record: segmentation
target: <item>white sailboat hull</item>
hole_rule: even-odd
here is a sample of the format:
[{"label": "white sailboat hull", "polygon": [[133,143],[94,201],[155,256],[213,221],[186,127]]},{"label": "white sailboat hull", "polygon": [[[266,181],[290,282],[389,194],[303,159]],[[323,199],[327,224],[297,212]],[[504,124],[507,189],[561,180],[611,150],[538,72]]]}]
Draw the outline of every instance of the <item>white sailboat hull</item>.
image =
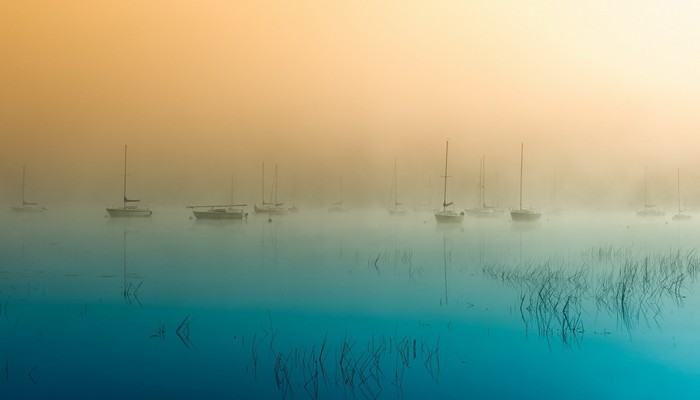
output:
[{"label": "white sailboat hull", "polygon": [[455,211],[436,211],[434,215],[435,215],[436,222],[441,223],[459,223],[463,222],[464,217],[464,213],[458,213]]},{"label": "white sailboat hull", "polygon": [[257,214],[269,214],[273,213],[275,207],[274,206],[264,205],[260,206],[254,205],[254,212]]},{"label": "white sailboat hull", "polygon": [[646,210],[641,210],[636,212],[636,215],[640,217],[661,217],[665,215],[665,212],[659,210],[653,209],[644,209]]},{"label": "white sailboat hull", "polygon": [[210,210],[206,211],[193,211],[195,218],[199,219],[220,220],[243,219],[247,214],[240,210]]},{"label": "white sailboat hull", "polygon": [[139,207],[117,207],[115,208],[108,208],[106,209],[110,217],[150,217],[153,211]]},{"label": "white sailboat hull", "polygon": [[290,209],[282,207],[269,205],[264,205],[260,206],[254,205],[254,212],[257,214],[281,215],[291,214]]},{"label": "white sailboat hull", "polygon": [[685,214],[679,213],[681,214],[677,214],[672,217],[672,220],[677,221],[687,221],[692,219],[692,216],[687,214]]},{"label": "white sailboat hull", "polygon": [[512,210],[510,214],[511,214],[511,218],[513,222],[533,222],[537,221],[541,218],[541,214],[531,210],[523,209],[518,210]]}]

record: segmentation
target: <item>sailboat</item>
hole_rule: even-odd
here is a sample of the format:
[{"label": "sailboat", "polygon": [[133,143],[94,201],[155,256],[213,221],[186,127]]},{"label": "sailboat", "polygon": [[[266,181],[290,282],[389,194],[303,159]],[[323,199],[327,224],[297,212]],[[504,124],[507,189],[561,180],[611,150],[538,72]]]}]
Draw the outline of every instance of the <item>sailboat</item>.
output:
[{"label": "sailboat", "polygon": [[127,147],[125,144],[124,157],[124,170],[123,193],[123,203],[121,207],[107,207],[107,211],[110,217],[147,217],[151,216],[152,212],[150,209],[144,208],[137,205],[140,200],[134,200],[128,199],[126,195],[127,181]]},{"label": "sailboat", "polygon": [[15,206],[11,207],[14,212],[43,212],[47,210],[45,207],[41,206],[37,203],[33,202],[27,202],[25,198],[26,176],[26,169],[23,165],[22,184],[22,202],[21,206]]},{"label": "sailboat", "polygon": [[342,212],[347,211],[347,209],[344,205],[343,198],[343,192],[342,175],[340,178],[340,201],[334,203],[329,207],[328,211],[333,212]]},{"label": "sailboat", "polygon": [[244,219],[248,214],[245,210],[246,204],[234,204],[233,193],[234,180],[232,175],[231,182],[231,196],[229,204],[221,205],[196,205],[186,206],[186,208],[191,208],[196,219],[202,219],[229,220],[232,219]]},{"label": "sailboat", "polygon": [[480,161],[479,191],[479,206],[471,209],[465,210],[466,214],[470,216],[481,217],[496,217],[502,215],[502,211],[492,206],[487,206],[485,199],[485,180],[485,158],[483,155]]},{"label": "sailboat", "polygon": [[265,172],[264,161],[262,164],[262,187],[261,191],[262,195],[262,201],[261,205],[254,205],[254,210],[256,214],[269,214],[274,210],[274,206],[271,201],[266,203],[265,198]]},{"label": "sailboat", "polygon": [[[449,140],[446,143],[445,171],[443,176],[444,180],[443,203],[442,202],[443,207],[442,211],[436,210],[434,212],[436,222],[441,223],[462,223],[464,216],[464,212],[458,213],[454,210],[454,206],[452,202],[447,203],[446,199],[447,183],[448,174],[447,176]],[[450,206],[452,206],[451,211],[446,208]]]},{"label": "sailboat", "polygon": [[677,175],[677,196],[678,214],[674,215],[671,220],[681,221],[682,220],[689,220],[692,218],[690,215],[682,213],[681,207],[680,194],[680,173],[678,168]]},{"label": "sailboat", "polygon": [[294,175],[292,185],[292,207],[289,208],[290,213],[294,214],[298,212],[298,208],[296,205],[296,179]]},{"label": "sailboat", "polygon": [[644,185],[644,209],[637,211],[636,215],[640,217],[659,217],[664,216],[665,212],[656,208],[655,209],[655,205],[649,204],[647,200],[647,170],[645,166]]},{"label": "sailboat", "polygon": [[524,209],[522,205],[522,191],[523,185],[522,181],[523,173],[523,150],[524,146],[521,142],[521,152],[520,175],[520,188],[519,205],[519,209],[510,211],[512,221],[517,222],[532,222],[537,221],[541,218],[541,214],[531,209]]},{"label": "sailboat", "polygon": [[248,213],[244,211],[247,204],[229,204],[227,205],[196,205],[186,206],[186,208],[191,208],[196,219],[242,219],[248,215]]},{"label": "sailboat", "polygon": [[401,207],[400,207],[402,203],[398,202],[397,193],[397,176],[396,157],[395,159],[394,168],[393,187],[390,193],[390,202],[388,210],[391,216],[402,216],[407,214],[407,210]]},{"label": "sailboat", "polygon": [[277,196],[278,192],[278,169],[276,164],[275,167],[275,172],[272,191],[270,195],[270,199],[267,203],[264,199],[264,163],[263,163],[262,186],[263,199],[262,206],[254,205],[254,209],[256,214],[269,214],[280,215],[289,214],[290,210],[283,207],[284,203],[278,202]]}]

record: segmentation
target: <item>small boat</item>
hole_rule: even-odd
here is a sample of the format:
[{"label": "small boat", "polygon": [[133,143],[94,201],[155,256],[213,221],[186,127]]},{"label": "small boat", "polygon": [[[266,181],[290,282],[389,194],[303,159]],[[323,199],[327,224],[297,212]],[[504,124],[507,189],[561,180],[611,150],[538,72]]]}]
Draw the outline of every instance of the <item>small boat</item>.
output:
[{"label": "small boat", "polygon": [[273,187],[270,196],[270,201],[266,202],[264,198],[265,197],[264,192],[265,186],[264,179],[265,175],[264,170],[264,162],[262,168],[262,193],[263,199],[261,205],[254,205],[254,210],[256,214],[285,215],[291,213],[290,209],[283,207],[284,203],[278,202],[277,198],[278,188],[278,172],[277,165],[275,165],[275,171]]},{"label": "small boat", "polygon": [[152,213],[150,209],[142,207],[136,204],[141,200],[128,199],[126,195],[127,181],[127,147],[125,144],[124,155],[124,170],[123,193],[123,203],[121,207],[107,207],[106,209],[110,217],[150,217]]},{"label": "small boat", "polygon": [[636,216],[643,217],[661,217],[665,215],[665,212],[656,208],[656,206],[648,203],[647,196],[647,170],[645,166],[644,185],[644,209],[640,210],[636,212]]},{"label": "small boat", "polygon": [[297,206],[296,205],[296,179],[297,178],[293,177],[292,188],[292,205],[289,209],[290,213],[295,214],[299,211]]},{"label": "small boat", "polygon": [[196,219],[211,219],[222,220],[241,219],[245,218],[249,215],[245,210],[246,204],[231,204],[227,205],[215,205],[187,206],[187,208],[191,208]]},{"label": "small boat", "polygon": [[479,206],[474,208],[465,210],[466,215],[476,217],[497,217],[503,215],[503,210],[486,204],[485,197],[485,158],[483,155],[480,161],[479,192]]},{"label": "small boat", "polygon": [[197,205],[185,206],[191,209],[196,219],[221,220],[242,219],[247,218],[248,214],[245,210],[246,204],[234,204],[234,177],[232,174],[231,178],[230,203],[222,205]]},{"label": "small boat", "polygon": [[22,182],[22,204],[19,206],[15,206],[11,207],[14,212],[27,213],[34,213],[47,211],[46,207],[42,206],[35,202],[27,202],[25,198],[25,193],[26,181],[25,176],[26,178],[26,169],[27,168],[23,167]]},{"label": "small boat", "polygon": [[519,209],[510,211],[512,222],[533,222],[537,221],[541,218],[541,214],[535,210],[523,208],[522,203],[522,193],[523,185],[522,181],[523,173],[523,150],[524,146],[521,142],[521,152],[520,175],[520,184]]},{"label": "small boat", "polygon": [[328,209],[329,212],[343,212],[347,211],[347,209],[344,205],[343,198],[343,192],[342,175],[340,178],[340,201],[338,202],[332,203],[332,204]]},{"label": "small boat", "polygon": [[407,215],[407,210],[401,207],[401,203],[397,199],[397,174],[396,159],[395,157],[394,170],[393,185],[392,189],[390,193],[390,202],[388,210],[391,216],[402,216]]},{"label": "small boat", "polygon": [[678,214],[674,215],[671,220],[678,221],[686,221],[692,219],[691,215],[685,214],[683,213],[681,209],[680,192],[680,173],[678,168],[677,175],[677,198]]},{"label": "small boat", "polygon": [[[443,204],[443,209],[434,211],[436,222],[441,223],[462,223],[464,218],[464,212],[459,213],[454,210],[454,206],[453,202],[446,202],[446,195],[447,182],[448,174],[447,176],[448,161],[448,157],[449,141],[447,141],[446,146],[445,169],[443,177],[444,179]],[[448,209],[451,205],[453,209]]]}]

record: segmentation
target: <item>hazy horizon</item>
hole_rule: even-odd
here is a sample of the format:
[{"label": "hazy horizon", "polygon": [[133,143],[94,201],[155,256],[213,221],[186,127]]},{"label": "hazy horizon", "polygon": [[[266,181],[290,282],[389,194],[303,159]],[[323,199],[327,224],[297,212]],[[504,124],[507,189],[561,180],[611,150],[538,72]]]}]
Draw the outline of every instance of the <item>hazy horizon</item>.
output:
[{"label": "hazy horizon", "polygon": [[346,203],[361,206],[388,204],[395,156],[398,164],[399,200],[408,205],[426,202],[430,178],[434,205],[439,205],[445,141],[450,140],[451,199],[459,210],[477,205],[479,157],[486,156],[487,201],[505,206],[517,206],[520,143],[525,142],[524,204],[544,209],[551,206],[556,174],[556,204],[573,209],[637,209],[643,205],[644,167],[648,172],[649,201],[669,211],[676,207],[676,170],[680,167],[682,199],[688,206],[700,204],[700,164],[697,160],[700,92],[700,28],[696,23],[700,7],[694,3],[579,2],[518,4],[509,2],[469,3],[336,4],[310,1],[299,4],[214,1],[201,4],[152,1],[133,3],[97,3],[79,1],[41,4],[10,3],[0,6],[1,105],[0,200],[6,207],[20,202],[22,165],[27,167],[27,199],[47,204],[103,204],[120,202],[124,143],[129,145],[129,195],[156,207],[229,201],[231,174],[235,175],[238,202],[260,202],[261,163],[266,162],[266,194],[270,191],[274,165],[279,164],[280,198],[288,204],[295,203],[321,206],[339,200],[339,180],[342,175]]}]

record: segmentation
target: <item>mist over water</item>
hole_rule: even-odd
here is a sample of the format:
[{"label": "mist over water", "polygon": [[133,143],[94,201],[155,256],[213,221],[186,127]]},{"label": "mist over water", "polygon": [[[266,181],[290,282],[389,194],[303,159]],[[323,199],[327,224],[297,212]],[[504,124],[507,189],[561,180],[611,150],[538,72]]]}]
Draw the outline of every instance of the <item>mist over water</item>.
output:
[{"label": "mist over water", "polygon": [[[390,217],[385,210],[336,212],[300,210],[297,214],[271,217],[252,214],[238,222],[192,220],[187,209],[171,208],[144,219],[98,217],[77,211],[28,215],[2,213],[3,238],[0,268],[2,307],[1,349],[7,372],[0,389],[6,398],[55,396],[75,398],[107,398],[140,397],[337,398],[348,395],[358,398],[493,397],[635,397],[678,396],[697,389],[696,319],[692,315],[700,300],[694,292],[700,260],[694,252],[697,224],[645,220],[631,216],[545,216],[537,225],[512,224],[507,216],[487,220],[467,219],[460,225],[436,225],[432,213],[413,212],[403,217]],[[596,384],[579,386],[583,375]]]},{"label": "mist over water", "polygon": [[339,176],[345,178],[347,201],[359,206],[386,204],[394,157],[398,159],[400,192],[406,203],[422,203],[429,177],[435,189],[441,174],[445,139],[452,142],[453,199],[466,208],[475,200],[480,157],[485,154],[489,198],[507,207],[517,204],[519,143],[526,144],[526,203],[539,208],[550,206],[554,186],[559,204],[580,210],[630,210],[642,204],[645,165],[650,200],[666,209],[675,205],[675,170],[680,167],[686,205],[698,206],[697,117],[698,96],[696,7],[690,4],[592,5],[578,3],[526,5],[505,3],[384,5],[213,3],[203,6],[165,4],[156,0],[134,4],[4,5],[2,14],[0,122],[0,200],[7,205],[19,201],[22,165],[28,168],[27,194],[45,204],[67,205],[104,204],[120,199],[123,144],[130,145],[130,192],[156,208],[228,199],[230,176],[234,174],[241,202],[259,201],[261,164],[279,165],[280,189],[288,203],[296,181],[297,202],[324,207],[336,197]]},{"label": "mist over water", "polygon": [[[239,399],[687,398],[700,389],[697,242],[700,229],[695,212],[700,209],[699,106],[700,7],[690,2],[443,2],[180,2],[150,0],[135,2],[4,2],[0,7],[0,399],[234,398]],[[246,218],[224,221],[195,219],[189,206],[222,205],[208,210],[218,217],[242,216],[224,205],[245,204]],[[106,208],[134,206],[137,198],[149,218],[111,218]],[[537,223],[512,223],[509,210],[518,209],[522,207],[542,213]],[[453,202],[445,218],[464,222],[438,224],[433,210]],[[281,215],[255,214],[254,207],[279,205]],[[671,218],[678,212],[695,217],[680,221]]]}]

